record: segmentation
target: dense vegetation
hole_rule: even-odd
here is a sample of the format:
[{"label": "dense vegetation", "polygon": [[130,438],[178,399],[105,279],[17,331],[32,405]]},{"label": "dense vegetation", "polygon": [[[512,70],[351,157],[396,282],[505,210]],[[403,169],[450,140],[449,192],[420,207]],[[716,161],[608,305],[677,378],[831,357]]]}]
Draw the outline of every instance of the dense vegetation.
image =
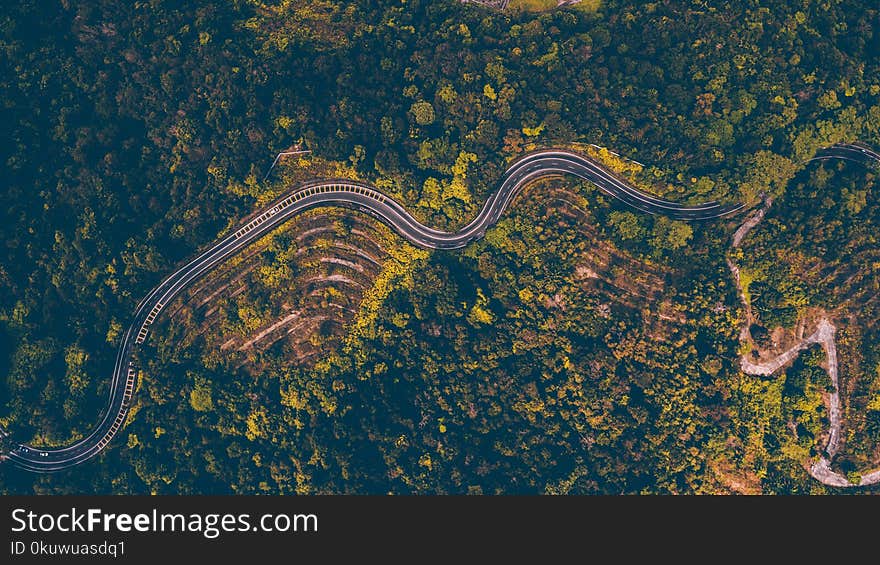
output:
[{"label": "dense vegetation", "polygon": [[[880,204],[877,180],[879,171],[839,163],[832,166],[814,166],[789,187],[785,197],[769,213],[765,225],[748,240],[741,263],[750,282],[749,289],[760,332],[763,336],[778,327],[793,328],[798,318],[815,311],[828,312],[839,320],[840,382],[844,413],[844,451],[836,461],[844,474],[871,469],[877,465],[880,424],[880,296],[880,251],[877,236],[880,231]],[[782,404],[792,410],[780,412],[771,442],[783,447],[796,439],[806,452],[816,455],[821,448],[816,439],[827,429],[827,420],[819,393],[832,386],[820,364],[825,359],[819,348],[785,372]]]},{"label": "dense vegetation", "polygon": [[[118,337],[136,302],[176,264],[286,185],[260,180],[277,152],[298,141],[343,173],[370,178],[439,228],[459,225],[473,215],[510,158],[537,144],[584,142],[605,145],[648,164],[639,181],[674,199],[754,199],[764,190],[781,196],[802,160],[832,141],[880,138],[880,23],[873,3],[742,2],[722,9],[681,0],[637,5],[620,1],[534,14],[424,1],[343,4],[320,1],[180,6],[177,2],[17,3],[0,14],[0,116],[9,131],[2,147],[3,249],[0,258],[0,372],[3,376],[1,425],[18,437],[46,445],[63,444],[91,429],[103,404]],[[394,259],[384,265],[386,292],[371,294],[343,347],[314,365],[291,365],[283,350],[265,353],[258,376],[221,361],[205,365],[197,342],[185,348],[162,347],[180,329],[169,328],[146,355],[137,416],[108,452],[89,468],[51,477],[29,477],[4,468],[0,480],[9,491],[233,492],[678,492],[757,488],[785,492],[816,488],[801,467],[803,451],[761,447],[756,430],[784,434],[788,416],[767,420],[773,383],[736,375],[735,302],[723,261],[730,230],[719,224],[699,228],[631,214],[581,186],[579,216],[541,203],[538,193],[467,253],[421,256],[386,234],[384,243]],[[868,256],[878,215],[873,179],[812,170],[782,202],[801,239],[782,239],[783,228],[763,232],[759,256],[776,240],[782,255],[799,246],[830,270]],[[581,284],[578,268],[596,246],[613,244],[624,250],[603,281],[648,264],[664,280],[643,298],[604,309],[615,289]],[[865,351],[852,376],[853,413],[869,414],[852,437],[876,436],[875,368],[876,320],[868,310],[844,354]],[[792,298],[793,284],[768,271],[753,289],[763,326],[790,325],[807,298],[832,309],[839,296],[819,284]],[[786,374],[786,387],[815,404],[817,391],[808,357]],[[851,456],[853,465],[875,463],[868,438]],[[839,240],[857,248],[849,256],[827,257]],[[807,417],[797,438],[815,435],[816,421]],[[579,226],[585,222],[603,226],[587,237]]]}]

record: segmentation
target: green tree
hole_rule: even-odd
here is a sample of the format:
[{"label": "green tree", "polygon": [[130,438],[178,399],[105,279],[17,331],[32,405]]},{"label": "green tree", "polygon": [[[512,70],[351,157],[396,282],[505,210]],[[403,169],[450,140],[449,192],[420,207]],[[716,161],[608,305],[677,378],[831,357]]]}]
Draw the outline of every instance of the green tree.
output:
[{"label": "green tree", "polygon": [[655,220],[652,235],[652,245],[657,252],[672,251],[678,250],[686,246],[693,236],[693,231],[691,225],[687,223],[679,221],[671,220],[665,217],[657,217]]},{"label": "green tree", "polygon": [[609,221],[614,228],[616,234],[623,240],[632,240],[641,241],[646,237],[647,231],[639,217],[633,213],[628,211],[618,211],[614,210],[609,215]]},{"label": "green tree", "polygon": [[423,126],[432,124],[435,119],[435,114],[434,109],[430,102],[424,101],[420,101],[411,105],[410,110],[417,124]]},{"label": "green tree", "polygon": [[213,402],[211,386],[209,382],[203,378],[200,377],[196,379],[195,385],[191,391],[189,397],[189,401],[192,408],[198,412],[206,412],[213,409]]}]

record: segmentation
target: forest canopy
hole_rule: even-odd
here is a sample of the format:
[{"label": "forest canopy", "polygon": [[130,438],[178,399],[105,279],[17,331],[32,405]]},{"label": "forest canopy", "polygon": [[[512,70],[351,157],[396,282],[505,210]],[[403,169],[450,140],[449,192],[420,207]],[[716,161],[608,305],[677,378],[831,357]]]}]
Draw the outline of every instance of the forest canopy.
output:
[{"label": "forest canopy", "polygon": [[[846,140],[880,144],[880,18],[875,2],[748,1],[719,6],[684,0],[644,3],[609,0],[545,11],[500,10],[449,1],[304,2],[23,2],[0,13],[0,119],[4,124],[0,277],[0,425],[21,441],[58,446],[87,434],[104,406],[117,345],[137,302],[175,267],[299,178],[327,175],[371,180],[439,230],[458,227],[474,216],[510,161],[532,147],[593,143],[645,164],[633,177],[659,196],[690,202],[713,200],[757,203],[763,194],[793,203],[792,218],[837,206],[827,225],[791,242],[813,256],[830,241],[845,241],[854,217],[876,222],[877,198],[871,174],[841,186],[824,178],[850,177],[803,164],[821,148]],[[744,384],[736,370],[736,296],[724,264],[730,224],[693,225],[635,214],[571,179],[530,190],[482,242],[465,252],[422,254],[377,227],[383,263],[350,325],[320,327],[314,341],[339,344],[311,365],[289,364],[289,350],[268,349],[256,375],[199,341],[177,348],[178,334],[199,327],[198,319],[169,325],[141,359],[140,401],[119,438],[87,468],[44,478],[0,467],[3,492],[720,492],[746,483],[773,493],[821,490],[777,435],[759,436],[768,406],[782,406],[773,383]],[[296,258],[292,235],[266,246],[260,286],[228,312],[226,325],[252,332],[308,271]],[[792,324],[802,306],[790,284],[775,295],[767,276],[754,287],[767,326]],[[822,388],[809,357],[791,370],[784,394],[815,403]],[[313,152],[298,169],[287,160],[263,180],[277,153],[297,144]],[[880,407],[863,376],[856,405]],[[828,305],[823,287],[801,289],[811,305]],[[876,279],[876,264],[857,248],[853,259]],[[329,215],[334,235],[352,231],[341,215]],[[851,458],[861,465],[873,461],[867,443]],[[876,410],[856,430],[868,434],[875,428]],[[852,246],[868,245],[872,236],[856,230]],[[805,415],[800,423],[812,438],[819,426]],[[773,421],[781,435],[787,423],[780,408]],[[874,352],[865,355],[862,374],[873,370]],[[562,205],[541,191],[566,191]],[[593,249],[612,249],[598,265]]]}]

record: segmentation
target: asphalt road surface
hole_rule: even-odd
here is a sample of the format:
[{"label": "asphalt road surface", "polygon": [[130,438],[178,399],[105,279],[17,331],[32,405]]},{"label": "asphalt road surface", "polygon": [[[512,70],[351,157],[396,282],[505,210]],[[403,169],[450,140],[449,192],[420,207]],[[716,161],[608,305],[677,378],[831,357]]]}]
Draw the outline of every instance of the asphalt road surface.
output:
[{"label": "asphalt road surface", "polygon": [[[498,188],[487,200],[479,214],[459,231],[452,233],[432,229],[418,222],[398,203],[368,184],[339,179],[314,181],[297,187],[267,206],[252,219],[231,234],[224,237],[166,278],[143,299],[135,311],[132,322],[123,335],[113,371],[108,404],[101,414],[99,423],[88,436],[66,447],[49,449],[21,444],[8,453],[8,460],[18,467],[35,472],[53,472],[74,466],[96,455],[105,448],[125,422],[131,404],[137,376],[132,357],[134,351],[146,340],[151,325],[166,306],[187,287],[254,241],[303,211],[322,206],[335,206],[360,210],[382,221],[414,245],[429,249],[459,249],[482,237],[490,226],[495,224],[522,188],[536,179],[550,175],[566,174],[590,181],[607,194],[636,210],[686,221],[709,220],[736,213],[744,208],[745,204],[724,204],[713,202],[697,205],[686,205],[658,198],[635,189],[583,155],[561,149],[546,149],[526,155],[511,165],[504,175]],[[853,145],[837,145],[822,151],[816,159],[849,159],[867,162],[878,157],[869,148]]]}]

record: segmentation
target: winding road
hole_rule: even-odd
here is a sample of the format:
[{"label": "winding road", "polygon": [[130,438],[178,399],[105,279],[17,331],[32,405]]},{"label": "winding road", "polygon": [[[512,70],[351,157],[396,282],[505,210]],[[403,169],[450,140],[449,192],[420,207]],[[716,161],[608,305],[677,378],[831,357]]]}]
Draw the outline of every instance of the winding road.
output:
[{"label": "winding road", "polygon": [[137,372],[132,359],[135,349],[145,342],[152,324],[167,305],[192,283],[264,235],[303,211],[322,206],[336,206],[360,210],[382,221],[414,245],[429,249],[458,249],[483,236],[488,228],[496,223],[518,193],[529,183],[549,175],[568,174],[590,181],[606,193],[639,211],[689,221],[713,219],[742,210],[743,205],[725,205],[715,202],[690,206],[654,197],[630,186],[584,155],[561,149],[547,149],[528,154],[514,162],[505,173],[497,190],[492,193],[477,216],[459,231],[452,233],[436,230],[421,224],[397,202],[369,184],[340,179],[318,180],[297,186],[279,199],[268,205],[250,221],[217,242],[166,278],[143,299],[134,313],[133,321],[123,335],[114,366],[108,403],[96,428],[86,437],[66,447],[48,449],[21,444],[8,453],[8,459],[18,467],[35,472],[57,471],[82,463],[103,450],[126,421],[136,384]]},{"label": "winding road", "polygon": [[[35,472],[54,472],[80,464],[101,452],[125,423],[135,389],[137,374],[132,355],[147,338],[152,324],[167,305],[191,284],[259,238],[305,210],[323,206],[338,206],[362,211],[382,221],[412,244],[427,249],[459,249],[482,237],[488,228],[495,224],[523,187],[542,177],[562,174],[571,175],[591,182],[604,192],[636,210],[686,221],[710,220],[735,213],[745,208],[744,204],[724,204],[713,202],[697,205],[686,205],[654,197],[629,185],[583,154],[561,149],[543,149],[526,155],[514,162],[503,175],[498,189],[492,193],[477,216],[457,232],[444,232],[423,225],[397,202],[369,184],[341,179],[318,180],[299,185],[263,209],[251,220],[217,242],[167,277],[142,300],[135,311],[132,322],[123,335],[113,370],[108,403],[100,416],[100,422],[88,436],[64,448],[44,448],[20,444],[7,454],[8,460],[18,467]],[[816,159],[851,159],[866,162],[880,157],[866,148],[853,145],[836,145],[820,152]]]},{"label": "winding road", "polygon": [[[805,349],[814,344],[821,344],[826,355],[827,371],[832,384],[832,391],[827,395],[829,427],[827,443],[823,454],[808,469],[811,476],[825,485],[837,487],[847,487],[866,486],[880,483],[880,468],[859,476],[858,482],[851,482],[849,478],[831,469],[832,461],[839,451],[842,426],[837,352],[835,338],[836,327],[826,318],[820,318],[815,331],[784,352],[769,360],[759,363],[753,362],[746,353],[740,359],[741,370],[746,374],[760,376],[771,376],[794,360]],[[838,159],[858,162],[864,165],[880,169],[880,154],[865,146],[856,144],[839,144],[822,150],[806,162]],[[740,336],[741,341],[751,341],[750,328],[752,321],[751,307],[743,291],[739,269],[728,256],[727,263],[733,276],[745,313]],[[772,200],[766,198],[764,206],[749,216],[733,235],[731,249],[740,247],[745,236],[761,222],[772,204]]]}]

